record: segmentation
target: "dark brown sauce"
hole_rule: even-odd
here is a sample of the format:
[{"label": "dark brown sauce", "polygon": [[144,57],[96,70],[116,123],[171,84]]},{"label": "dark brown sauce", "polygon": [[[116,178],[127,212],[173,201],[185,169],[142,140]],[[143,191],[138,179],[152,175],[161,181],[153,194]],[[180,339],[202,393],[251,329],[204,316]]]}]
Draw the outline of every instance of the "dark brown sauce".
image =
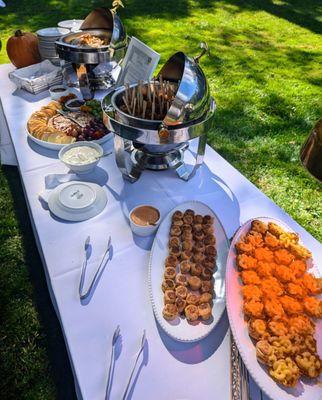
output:
[{"label": "dark brown sauce", "polygon": [[55,93],[62,92],[64,92],[66,89],[62,87],[63,88],[56,88],[52,89],[52,87],[50,90]]},{"label": "dark brown sauce", "polygon": [[84,103],[84,102],[79,100],[75,100],[67,104],[67,107],[80,107],[85,104]]}]

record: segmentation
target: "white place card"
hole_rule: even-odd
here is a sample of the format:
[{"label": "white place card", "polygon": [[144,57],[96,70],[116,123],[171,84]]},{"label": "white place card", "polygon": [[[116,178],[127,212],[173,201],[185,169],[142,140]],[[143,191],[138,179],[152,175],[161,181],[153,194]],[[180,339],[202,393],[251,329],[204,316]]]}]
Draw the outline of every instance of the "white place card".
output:
[{"label": "white place card", "polygon": [[129,84],[138,82],[139,80],[144,81],[150,80],[155,70],[160,58],[160,54],[159,54],[142,42],[136,38],[132,37],[126,54],[123,62],[121,71],[116,84],[117,87],[129,83]]}]

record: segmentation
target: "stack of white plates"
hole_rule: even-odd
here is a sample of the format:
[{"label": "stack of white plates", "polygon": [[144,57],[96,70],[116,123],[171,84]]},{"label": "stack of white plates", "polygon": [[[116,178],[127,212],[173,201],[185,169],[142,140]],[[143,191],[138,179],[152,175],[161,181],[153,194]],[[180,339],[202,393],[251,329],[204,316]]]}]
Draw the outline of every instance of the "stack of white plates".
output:
[{"label": "stack of white plates", "polygon": [[37,34],[39,42],[39,50],[42,60],[48,59],[49,60],[56,65],[59,64],[59,57],[56,51],[55,45],[55,41],[59,39],[62,35],[69,34],[70,30],[58,27],[49,27],[51,28],[46,28],[38,30]]},{"label": "stack of white plates", "polygon": [[76,19],[71,19],[73,20],[68,20],[62,21],[58,23],[58,27],[68,29],[72,32],[75,32],[79,30],[84,20]]}]

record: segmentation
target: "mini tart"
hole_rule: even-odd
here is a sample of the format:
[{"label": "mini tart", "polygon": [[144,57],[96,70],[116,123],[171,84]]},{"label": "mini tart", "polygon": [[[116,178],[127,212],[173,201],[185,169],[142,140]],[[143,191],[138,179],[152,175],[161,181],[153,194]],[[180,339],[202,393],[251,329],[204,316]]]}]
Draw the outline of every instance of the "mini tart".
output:
[{"label": "mini tart", "polygon": [[174,237],[170,237],[168,247],[169,245],[169,249],[170,248],[174,246],[180,246],[181,242],[179,237],[175,236]]},{"label": "mini tart", "polygon": [[208,256],[215,256],[217,255],[217,251],[215,246],[213,245],[207,245],[205,248],[205,254]]},{"label": "mini tart", "polygon": [[186,286],[180,285],[175,289],[175,293],[177,297],[180,297],[184,299],[186,298],[188,294],[188,290]]},{"label": "mini tart", "polygon": [[178,236],[178,237],[180,236],[182,232],[180,227],[178,226],[171,226],[170,231],[170,235],[173,236]]},{"label": "mini tart", "polygon": [[183,213],[180,211],[178,210],[174,212],[172,216],[172,219],[173,221],[178,220],[182,220],[183,218]]},{"label": "mini tart", "polygon": [[191,241],[193,240],[193,236],[192,232],[186,231],[185,230],[182,234],[182,241],[187,241],[185,240]]},{"label": "mini tart", "polygon": [[182,245],[182,250],[185,251],[192,251],[193,247],[193,241],[191,240],[185,239],[187,240],[183,240]]},{"label": "mini tart", "polygon": [[204,267],[213,271],[216,269],[216,263],[215,258],[211,257],[206,257],[203,261],[202,263]]},{"label": "mini tart", "polygon": [[209,215],[205,215],[203,218],[203,224],[213,224],[214,220],[214,218],[213,217]]},{"label": "mini tart", "polygon": [[212,279],[213,275],[213,274],[212,270],[205,268],[203,268],[201,275],[201,279],[207,281]]},{"label": "mini tart", "polygon": [[187,320],[191,321],[195,321],[197,320],[199,316],[198,307],[192,304],[191,304],[187,306],[186,306],[184,311],[186,316]]},{"label": "mini tart", "polygon": [[176,318],[178,314],[178,312],[177,308],[175,304],[165,304],[165,305],[163,309],[163,317],[167,320],[172,320]]},{"label": "mini tart", "polygon": [[183,224],[182,228],[181,228],[183,233],[187,232],[192,233],[192,226],[187,224]]},{"label": "mini tart", "polygon": [[194,217],[195,213],[192,209],[188,209],[184,212],[184,216],[189,215],[193,217]]},{"label": "mini tart", "polygon": [[213,282],[210,280],[203,280],[202,282],[201,280],[201,285],[200,289],[201,293],[207,293],[205,292],[213,293],[214,291],[213,286]]},{"label": "mini tart", "polygon": [[167,257],[166,256],[165,265],[167,267],[176,267],[177,263],[178,265],[178,260],[176,256],[171,255]]},{"label": "mini tart", "polygon": [[197,264],[192,264],[190,272],[192,276],[200,276],[202,272],[203,269],[201,264],[199,263],[195,263]]},{"label": "mini tart", "polygon": [[194,249],[193,249],[195,253],[199,253],[197,252],[204,253],[205,251],[205,246],[203,242],[196,242],[194,245]]},{"label": "mini tart", "polygon": [[196,294],[192,293],[188,293],[186,297],[186,300],[187,304],[191,304],[196,305],[200,302],[199,301],[200,296]]},{"label": "mini tart", "polygon": [[195,231],[193,236],[195,241],[200,241],[204,240],[205,236],[205,234],[201,231],[197,231],[196,233]]},{"label": "mini tart", "polygon": [[190,276],[188,279],[188,283],[191,289],[194,290],[198,290],[201,286],[201,281],[199,277],[195,276]]},{"label": "mini tart", "polygon": [[167,290],[174,290],[175,288],[175,282],[173,280],[169,279],[164,279],[162,283],[162,289],[164,293]]},{"label": "mini tart", "polygon": [[198,253],[194,253],[192,257],[192,258],[195,263],[202,262],[203,262],[203,261],[205,258],[204,254],[200,252],[196,252]]},{"label": "mini tart", "polygon": [[267,340],[261,340],[256,343],[256,352],[257,360],[262,363],[266,365],[273,365],[273,364],[277,359],[275,354],[274,353],[274,349]]},{"label": "mini tart", "polygon": [[252,318],[259,318],[263,317],[263,309],[264,307],[262,302],[255,300],[251,300],[247,302],[244,302],[243,309],[245,316]]},{"label": "mini tart", "polygon": [[213,226],[214,225],[208,224],[203,224],[202,226],[202,230],[205,235],[212,234],[213,234],[214,229]]},{"label": "mini tart", "polygon": [[193,254],[192,255],[192,251],[186,250],[184,251],[182,251],[180,257],[182,261],[186,260],[190,260],[191,259]]},{"label": "mini tart", "polygon": [[193,223],[193,216],[189,215],[184,215],[183,220],[184,224],[192,225],[191,224]]},{"label": "mini tart", "polygon": [[204,237],[204,241],[205,245],[214,245],[216,242],[215,236],[213,234],[209,234]]},{"label": "mini tart", "polygon": [[172,223],[172,227],[176,226],[181,227],[182,227],[182,226],[184,223],[182,219],[177,219],[179,220],[174,220]]},{"label": "mini tart", "polygon": [[194,224],[203,224],[203,216],[201,215],[196,214],[194,217]]},{"label": "mini tart", "polygon": [[274,362],[271,368],[269,368],[269,375],[278,383],[285,386],[290,387],[295,387],[297,383],[300,376],[300,372],[295,362],[289,357],[284,359],[280,359]]},{"label": "mini tart", "polygon": [[251,224],[251,229],[254,231],[258,232],[262,234],[265,234],[267,232],[268,228],[267,224],[259,220],[253,220]]},{"label": "mini tart", "polygon": [[174,280],[176,276],[176,272],[175,268],[171,267],[166,267],[164,273],[164,279],[167,279]]},{"label": "mini tart", "polygon": [[256,340],[259,340],[263,339],[268,336],[267,329],[267,324],[265,320],[261,319],[250,319],[248,323],[248,325],[249,335]]},{"label": "mini tart", "polygon": [[311,353],[307,351],[295,356],[295,361],[297,365],[302,373],[310,378],[317,378],[320,374],[322,366],[322,364],[320,358],[315,354]]},{"label": "mini tart", "polygon": [[186,306],[186,300],[180,297],[177,297],[175,301],[175,304],[177,307],[178,312],[181,313],[183,312]]},{"label": "mini tart", "polygon": [[204,320],[210,319],[212,311],[211,307],[209,303],[202,303],[198,305],[198,312],[200,317]]},{"label": "mini tart", "polygon": [[175,282],[178,286],[179,285],[187,286],[188,282],[187,281],[187,276],[181,273],[178,273],[175,278]]},{"label": "mini tart", "polygon": [[288,328],[286,324],[287,323],[282,320],[276,319],[277,320],[272,320],[268,322],[268,329],[269,333],[275,336],[284,336],[288,334]]},{"label": "mini tart", "polygon": [[167,304],[171,304],[175,303],[176,297],[175,291],[173,290],[166,290],[164,293],[164,303]]},{"label": "mini tart", "polygon": [[211,293],[207,292],[206,292],[202,294],[201,294],[199,298],[199,302],[202,303],[209,303],[211,302],[213,297]]},{"label": "mini tart", "polygon": [[180,246],[171,246],[173,247],[169,247],[169,254],[175,256],[175,257],[179,257],[181,253],[181,251]]},{"label": "mini tart", "polygon": [[181,261],[180,266],[180,272],[183,274],[189,273],[191,268],[191,264],[192,265],[189,260],[183,260],[185,261]]},{"label": "mini tart", "polygon": [[202,232],[202,226],[203,228],[202,224],[194,223],[193,222],[192,228],[193,226],[193,230],[194,234],[196,232]]}]

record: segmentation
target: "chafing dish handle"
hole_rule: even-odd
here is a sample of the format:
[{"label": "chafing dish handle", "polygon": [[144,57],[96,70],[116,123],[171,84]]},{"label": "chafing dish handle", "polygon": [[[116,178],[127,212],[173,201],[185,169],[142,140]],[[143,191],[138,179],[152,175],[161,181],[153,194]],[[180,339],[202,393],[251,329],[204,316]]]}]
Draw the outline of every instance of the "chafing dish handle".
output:
[{"label": "chafing dish handle", "polygon": [[132,142],[119,136],[115,133],[114,138],[115,156],[117,165],[122,174],[124,178],[132,183],[138,180],[140,176],[142,171],[132,162],[131,158]]}]

